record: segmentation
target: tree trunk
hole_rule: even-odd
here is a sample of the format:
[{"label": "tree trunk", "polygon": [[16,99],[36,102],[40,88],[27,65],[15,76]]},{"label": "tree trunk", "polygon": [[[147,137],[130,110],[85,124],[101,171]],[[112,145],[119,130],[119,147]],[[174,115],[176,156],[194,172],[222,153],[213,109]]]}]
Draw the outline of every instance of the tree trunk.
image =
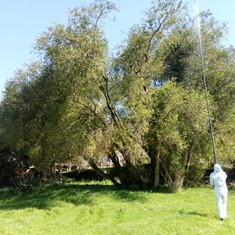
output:
[{"label": "tree trunk", "polygon": [[158,152],[155,162],[154,173],[154,188],[157,188],[159,186],[160,176],[160,153]]},{"label": "tree trunk", "polygon": [[90,158],[86,156],[85,159],[86,160],[87,160],[94,171],[102,177],[109,180],[115,185],[121,185],[118,183],[119,182],[115,180],[115,178],[104,172],[98,168],[94,161]]},{"label": "tree trunk", "polygon": [[184,176],[176,176],[174,180],[170,185],[169,188],[170,192],[174,193],[179,192],[182,188],[184,180]]}]

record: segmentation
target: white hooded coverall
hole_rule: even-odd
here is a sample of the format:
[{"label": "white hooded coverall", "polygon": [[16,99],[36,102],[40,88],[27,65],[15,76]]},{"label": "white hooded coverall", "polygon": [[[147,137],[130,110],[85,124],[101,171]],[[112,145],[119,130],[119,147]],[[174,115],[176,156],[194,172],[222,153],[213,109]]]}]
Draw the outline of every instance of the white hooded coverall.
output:
[{"label": "white hooded coverall", "polygon": [[210,175],[210,183],[213,187],[214,185],[214,191],[217,205],[218,213],[219,218],[222,220],[227,217],[227,195],[228,191],[226,183],[227,174],[224,172],[219,164],[215,164],[214,166],[214,170]]}]

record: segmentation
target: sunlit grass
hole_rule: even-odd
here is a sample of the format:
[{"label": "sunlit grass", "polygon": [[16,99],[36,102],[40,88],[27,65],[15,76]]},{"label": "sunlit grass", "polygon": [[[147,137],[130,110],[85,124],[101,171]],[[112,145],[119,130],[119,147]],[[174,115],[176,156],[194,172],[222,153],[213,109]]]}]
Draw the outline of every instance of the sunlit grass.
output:
[{"label": "sunlit grass", "polygon": [[121,190],[117,190],[113,186],[103,183],[97,183],[93,182],[89,184],[83,183],[73,183],[40,189],[36,191],[26,193],[19,195],[14,195],[7,189],[0,189],[0,234],[6,235],[11,234],[57,235],[64,234],[69,235],[82,234],[87,235],[110,234],[133,234],[137,235],[154,234],[183,234],[187,235],[192,234],[234,234],[235,228],[235,190],[229,191],[229,201],[228,206],[229,216],[224,223],[218,220],[214,196],[212,189],[208,187],[200,188],[188,188],[176,194],[172,194],[161,192],[148,192]]}]

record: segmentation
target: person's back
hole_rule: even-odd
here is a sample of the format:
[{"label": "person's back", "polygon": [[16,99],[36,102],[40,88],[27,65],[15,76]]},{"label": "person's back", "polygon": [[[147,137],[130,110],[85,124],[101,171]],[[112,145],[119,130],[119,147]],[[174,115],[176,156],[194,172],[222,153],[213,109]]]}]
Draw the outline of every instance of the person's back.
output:
[{"label": "person's back", "polygon": [[213,187],[214,185],[214,189],[217,205],[219,218],[222,220],[227,216],[227,187],[226,183],[227,175],[222,169],[219,164],[215,164],[214,167],[214,173],[213,171],[210,175],[210,183]]},{"label": "person's back", "polygon": [[215,171],[211,173],[211,178],[210,176],[211,182],[211,184],[215,187],[221,188],[222,187],[226,187],[226,180],[227,176],[225,172],[221,169],[220,171]]}]

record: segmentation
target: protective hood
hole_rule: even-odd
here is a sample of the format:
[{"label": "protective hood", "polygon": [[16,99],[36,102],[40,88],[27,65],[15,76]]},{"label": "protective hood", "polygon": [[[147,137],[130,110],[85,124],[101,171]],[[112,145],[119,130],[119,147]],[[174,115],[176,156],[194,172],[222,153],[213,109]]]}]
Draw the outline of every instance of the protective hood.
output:
[{"label": "protective hood", "polygon": [[217,172],[223,171],[222,170],[222,169],[220,165],[219,164],[215,164],[214,167],[214,171]]}]

